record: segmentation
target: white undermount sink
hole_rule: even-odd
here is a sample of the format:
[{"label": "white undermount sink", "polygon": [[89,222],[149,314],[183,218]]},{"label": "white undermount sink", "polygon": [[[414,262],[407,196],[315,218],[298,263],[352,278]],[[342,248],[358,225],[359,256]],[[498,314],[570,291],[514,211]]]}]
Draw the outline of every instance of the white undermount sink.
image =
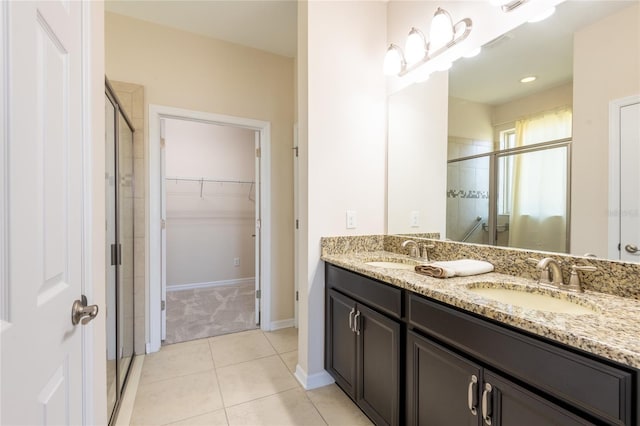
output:
[{"label": "white undermount sink", "polygon": [[415,266],[411,264],[389,261],[373,261],[371,262],[367,262],[364,264],[371,266],[382,268],[392,269],[407,270],[411,270],[411,271],[415,270]]},{"label": "white undermount sink", "polygon": [[515,289],[503,288],[468,288],[468,291],[479,295],[483,297],[503,303],[528,309],[550,312],[576,315],[595,314],[596,311],[587,307],[570,300],[558,298],[548,294],[527,292]]}]

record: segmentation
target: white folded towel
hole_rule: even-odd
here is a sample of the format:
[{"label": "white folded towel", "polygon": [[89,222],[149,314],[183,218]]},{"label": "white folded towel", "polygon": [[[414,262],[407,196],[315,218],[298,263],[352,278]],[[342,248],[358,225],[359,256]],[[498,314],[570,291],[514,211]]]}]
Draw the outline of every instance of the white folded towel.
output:
[{"label": "white folded towel", "polygon": [[442,261],[436,262],[426,265],[420,265],[415,268],[416,272],[426,275],[439,278],[446,278],[456,276],[468,276],[481,274],[490,272],[494,270],[494,266],[490,262],[468,259],[459,259],[461,260],[449,261]]}]

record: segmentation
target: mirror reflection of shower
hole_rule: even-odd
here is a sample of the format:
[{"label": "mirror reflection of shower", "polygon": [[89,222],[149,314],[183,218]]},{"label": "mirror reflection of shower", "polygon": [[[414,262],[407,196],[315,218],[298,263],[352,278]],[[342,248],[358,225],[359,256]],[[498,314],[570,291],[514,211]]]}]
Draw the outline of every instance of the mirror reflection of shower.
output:
[{"label": "mirror reflection of shower", "polygon": [[450,141],[450,155],[462,157],[448,160],[447,200],[447,238],[456,241],[568,253],[569,229],[569,191],[570,139],[526,145],[492,152],[489,145],[453,137]]}]

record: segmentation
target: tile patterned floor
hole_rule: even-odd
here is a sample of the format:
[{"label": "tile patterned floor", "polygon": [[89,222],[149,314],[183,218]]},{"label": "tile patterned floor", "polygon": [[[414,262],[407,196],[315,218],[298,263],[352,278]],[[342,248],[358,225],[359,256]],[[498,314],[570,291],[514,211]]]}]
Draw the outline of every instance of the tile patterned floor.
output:
[{"label": "tile patterned floor", "polygon": [[293,376],[297,359],[297,329],[290,328],[271,332],[254,330],[166,346],[156,353],[145,356],[140,381],[130,422],[131,426],[175,425],[206,426],[227,425],[310,425],[372,425],[370,421],[335,384],[306,392]]},{"label": "tile patterned floor", "polygon": [[253,283],[175,291],[167,292],[167,328],[165,344],[171,344],[236,332],[255,329],[255,288]]}]

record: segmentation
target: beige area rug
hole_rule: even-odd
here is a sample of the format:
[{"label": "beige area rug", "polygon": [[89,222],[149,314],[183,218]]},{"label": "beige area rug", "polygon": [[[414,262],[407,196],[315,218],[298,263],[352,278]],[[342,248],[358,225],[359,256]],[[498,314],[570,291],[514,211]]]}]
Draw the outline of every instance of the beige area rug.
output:
[{"label": "beige area rug", "polygon": [[257,328],[255,322],[255,288],[253,283],[175,291],[167,291],[166,338],[162,344],[170,344],[220,335]]}]

